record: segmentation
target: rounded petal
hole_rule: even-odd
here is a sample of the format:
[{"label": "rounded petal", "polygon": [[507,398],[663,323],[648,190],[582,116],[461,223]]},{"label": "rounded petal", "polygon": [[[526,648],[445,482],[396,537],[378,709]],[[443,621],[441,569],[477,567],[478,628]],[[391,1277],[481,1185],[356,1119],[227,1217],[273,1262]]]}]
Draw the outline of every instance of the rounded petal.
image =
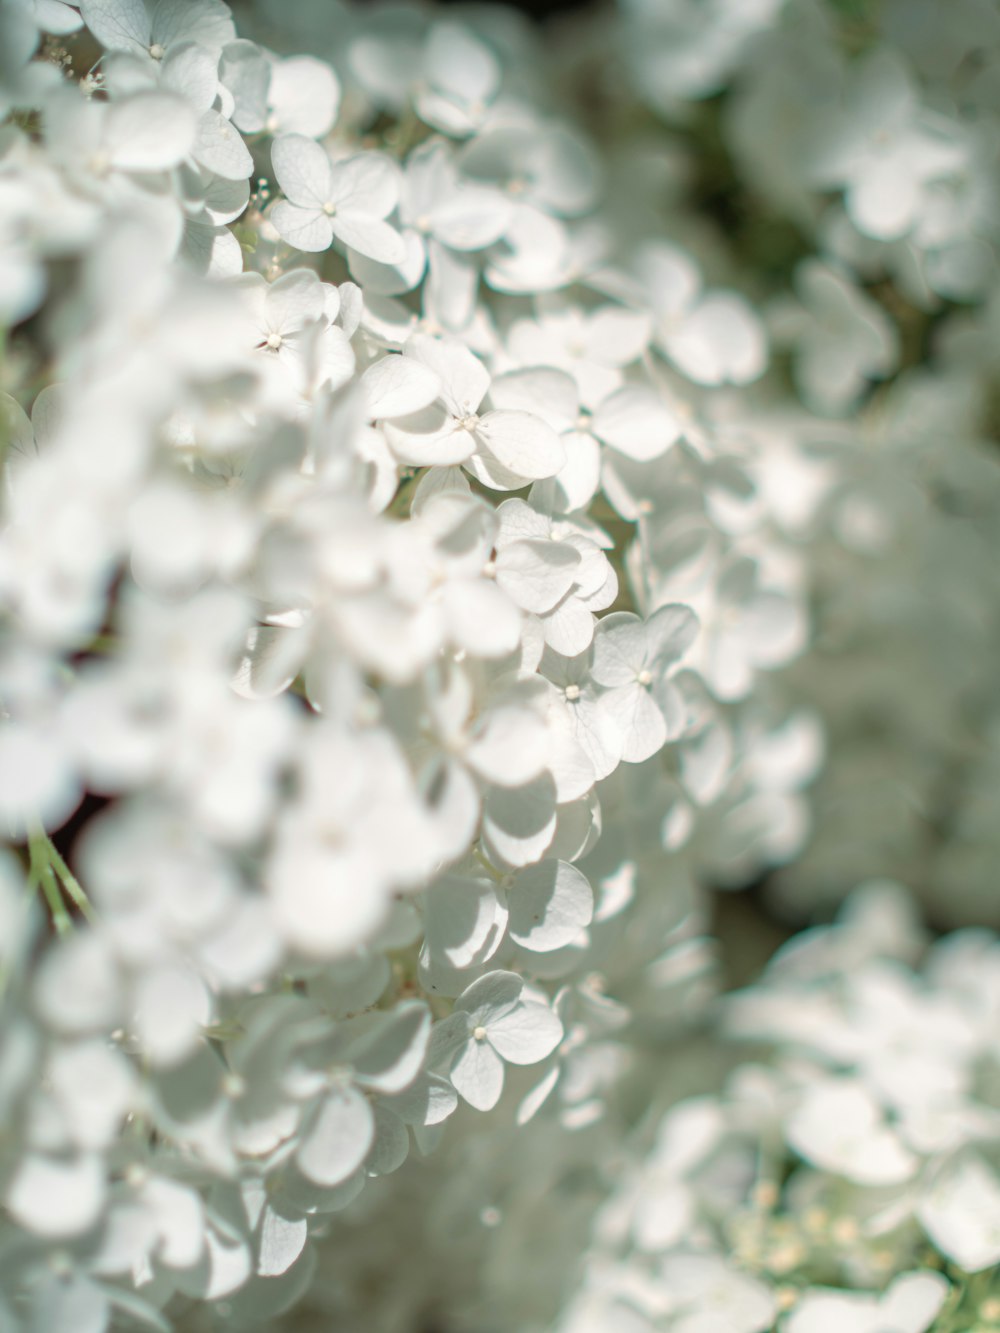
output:
[{"label": "rounded petal", "polygon": [[478,1110],[485,1111],[491,1110],[499,1101],[504,1085],[504,1062],[487,1041],[471,1039],[464,1046],[450,1071],[451,1082],[456,1090],[470,1106]]},{"label": "rounded petal", "polygon": [[547,860],[523,870],[517,877],[509,893],[510,937],[523,947],[536,952],[548,952],[572,943],[593,917],[593,891],[587,878],[572,863],[556,860]]},{"label": "rounded petal", "polygon": [[276,180],[290,202],[309,209],[320,209],[330,200],[332,179],[331,163],[325,150],[310,138],[300,134],[288,134],[275,139],[271,149],[271,161]]},{"label": "rounded petal", "polygon": [[368,1100],[352,1087],[335,1090],[323,1099],[304,1133],[296,1154],[297,1165],[304,1175],[315,1184],[327,1187],[336,1185],[347,1179],[363,1162],[374,1140],[374,1118]]},{"label": "rounded petal", "polygon": [[555,476],[565,464],[565,451],[556,432],[540,418],[530,413],[518,411],[497,410],[485,413],[480,419],[475,432],[478,439],[501,465],[517,476],[531,481]]},{"label": "rounded petal", "polygon": [[546,1006],[532,1001],[520,1003],[507,1013],[489,1023],[487,1029],[489,1042],[505,1061],[519,1065],[534,1064],[551,1054],[563,1038],[563,1027],[555,1013]]},{"label": "rounded petal", "polygon": [[321,211],[313,207],[302,207],[281,199],[272,207],[269,218],[282,239],[295,248],[305,252],[320,252],[329,248],[333,238],[331,220]]}]

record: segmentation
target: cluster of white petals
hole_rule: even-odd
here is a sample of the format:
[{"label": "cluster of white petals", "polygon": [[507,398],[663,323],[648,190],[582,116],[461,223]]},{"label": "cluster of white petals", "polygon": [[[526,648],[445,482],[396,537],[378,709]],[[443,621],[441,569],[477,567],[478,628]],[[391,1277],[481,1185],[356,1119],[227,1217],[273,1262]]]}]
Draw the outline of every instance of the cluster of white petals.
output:
[{"label": "cluster of white petals", "polygon": [[[1000,24],[989,0],[622,0],[544,29],[498,4],[459,10],[318,0],[0,0],[0,1050],[0,1333],[342,1329],[368,1333],[944,1333],[1000,1329],[1000,952],[995,868],[1000,852],[1000,462],[995,449],[1000,321]],[[935,926],[963,928],[932,942],[911,905],[921,900]]]}]

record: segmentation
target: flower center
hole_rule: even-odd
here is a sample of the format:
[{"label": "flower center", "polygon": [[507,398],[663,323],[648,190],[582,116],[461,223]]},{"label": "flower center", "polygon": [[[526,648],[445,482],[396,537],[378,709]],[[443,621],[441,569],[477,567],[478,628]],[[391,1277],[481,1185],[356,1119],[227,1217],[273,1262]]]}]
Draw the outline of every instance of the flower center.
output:
[{"label": "flower center", "polygon": [[271,332],[266,341],[266,347],[272,350],[276,350],[281,347],[283,341],[282,334],[275,332]]},{"label": "flower center", "polygon": [[648,669],[644,669],[639,672],[637,677],[638,683],[644,687],[649,687],[651,684],[653,679],[652,674]]},{"label": "flower center", "polygon": [[335,216],[336,210],[336,205],[333,201],[328,201],[323,204],[322,209],[323,213],[329,217]]},{"label": "flower center", "polygon": [[486,1039],[487,1033],[485,1028],[481,1025],[474,1028],[472,1035],[474,1040],[481,1043]]},{"label": "flower center", "polygon": [[458,426],[465,431],[471,432],[475,430],[479,423],[479,416],[473,412],[459,419]]},{"label": "flower center", "polygon": [[157,61],[162,60],[165,54],[165,48],[159,43],[153,43],[149,48],[149,53],[152,58]]},{"label": "flower center", "polygon": [[564,693],[567,700],[571,702],[575,702],[579,699],[581,692],[580,688],[576,683],[571,683],[565,687]]}]

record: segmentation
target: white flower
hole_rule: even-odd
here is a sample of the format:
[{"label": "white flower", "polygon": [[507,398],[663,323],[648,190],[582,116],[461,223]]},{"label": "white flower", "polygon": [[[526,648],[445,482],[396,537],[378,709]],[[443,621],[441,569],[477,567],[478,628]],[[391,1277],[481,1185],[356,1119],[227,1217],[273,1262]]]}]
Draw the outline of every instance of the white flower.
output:
[{"label": "white flower", "polygon": [[851,409],[871,379],[882,379],[894,370],[899,355],[896,330],[882,308],[856,288],[847,273],[817,260],[805,260],[796,270],[795,281],[803,307],[786,307],[775,312],[775,332],[794,345],[796,383],[806,405],[818,411],[838,413]]},{"label": "white flower", "polygon": [[898,1184],[911,1179],[917,1169],[917,1160],[902,1144],[897,1133],[887,1122],[881,1109],[862,1083],[847,1079],[823,1079],[812,1083],[786,1121],[785,1130],[790,1146],[815,1165],[863,1185]]},{"label": "white flower", "polygon": [[257,274],[247,275],[240,286],[247,299],[256,347],[274,358],[289,371],[295,385],[302,391],[326,382],[337,388],[349,379],[354,369],[354,354],[345,331],[328,321],[327,308],[331,296],[336,297],[335,290],[322,283],[310,269],[295,269],[269,284]]},{"label": "white flower", "polygon": [[930,1270],[903,1274],[895,1279],[881,1296],[851,1291],[838,1291],[809,1288],[799,1299],[783,1327],[784,1333],[845,1333],[849,1329],[854,1333],[924,1333],[931,1328],[949,1293],[948,1281],[940,1274]]},{"label": "white flower", "polygon": [[490,374],[480,360],[462,344],[416,333],[407,343],[405,352],[437,375],[441,388],[437,401],[425,410],[397,419],[386,427],[386,436],[393,450],[403,461],[421,466],[463,463],[481,482],[496,489],[516,489],[530,480],[556,474],[565,458],[556,433],[540,418],[523,411],[505,410],[479,411],[490,386]]},{"label": "white flower", "polygon": [[676,1302],[675,1311],[671,1311],[668,1326],[674,1333],[762,1333],[771,1327],[776,1311],[775,1298],[764,1282],[741,1272],[720,1255],[683,1253],[669,1255],[662,1263],[662,1279]]},{"label": "white flower", "polygon": [[699,385],[716,386],[725,383],[744,384],[758,378],[765,368],[768,354],[762,326],[745,299],[734,292],[720,291],[703,292],[698,266],[682,251],[665,243],[648,243],[640,249],[635,265],[643,296],[653,310],[658,346],[679,371]]},{"label": "white flower", "polygon": [[237,36],[229,7],[220,0],[148,0],[80,0],[80,10],[84,22],[93,34],[106,48],[159,62],[180,43],[194,42],[217,55],[223,46]]},{"label": "white flower", "polygon": [[163,59],[160,68],[161,85],[184,98],[197,114],[197,127],[191,155],[200,166],[224,180],[242,181],[250,177],[254,169],[253,160],[237,129],[216,105],[220,88],[218,77],[219,56],[190,42],[174,46]]},{"label": "white flower", "polygon": [[967,1272],[977,1272],[1000,1262],[1000,1179],[980,1156],[968,1155],[944,1165],[937,1177],[928,1186],[917,1208],[917,1216],[935,1246]]},{"label": "white flower", "polygon": [[845,98],[847,109],[827,122],[811,153],[811,178],[821,187],[844,186],[847,214],[862,233],[882,241],[904,236],[918,220],[929,183],[957,172],[965,162],[965,151],[953,124],[921,108],[909,70],[899,54],[884,45],[866,53],[853,70]]},{"label": "white flower", "polygon": [[282,238],[301,251],[322,251],[328,249],[335,237],[348,247],[381,263],[396,264],[406,257],[402,236],[385,220],[397,205],[399,189],[398,170],[388,158],[374,153],[361,153],[332,163],[324,148],[302,134],[288,134],[275,139],[271,152],[274,174],[286,197],[274,205],[269,216]]},{"label": "white flower", "polygon": [[456,137],[468,137],[481,125],[500,85],[501,73],[499,65],[492,52],[465,27],[454,22],[438,21],[430,28],[423,60],[424,85],[416,92],[415,103],[417,112],[428,124]]},{"label": "white flower", "polygon": [[629,612],[615,612],[600,621],[595,635],[591,673],[594,680],[607,689],[605,706],[622,736],[622,758],[628,763],[639,763],[656,753],[666,741],[677,738],[685,724],[682,698],[667,675],[692,644],[698,632],[698,619],[687,606],[671,605],[659,608],[647,621]]},{"label": "white flower", "polygon": [[594,613],[613,603],[618,593],[617,577],[600,547],[568,520],[552,520],[523,501],[511,498],[498,507],[499,531],[496,538],[495,576],[499,587],[525,612],[538,616],[546,645],[564,656],[574,657],[588,649],[594,636]]},{"label": "white flower", "polygon": [[552,1052],[564,1035],[561,1023],[552,1010],[536,1000],[523,997],[524,981],[514,973],[496,970],[475,981],[457,998],[453,1014],[436,1026],[432,1038],[430,1061],[444,1069],[459,1094],[476,1110],[491,1110],[500,1099],[504,1082],[504,1061],[522,1066],[539,1062]]}]

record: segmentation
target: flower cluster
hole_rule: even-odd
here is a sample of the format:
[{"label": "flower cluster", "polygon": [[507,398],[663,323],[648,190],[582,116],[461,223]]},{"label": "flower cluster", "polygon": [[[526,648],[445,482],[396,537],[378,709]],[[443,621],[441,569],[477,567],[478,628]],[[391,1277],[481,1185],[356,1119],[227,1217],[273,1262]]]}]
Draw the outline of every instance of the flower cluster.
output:
[{"label": "flower cluster", "polygon": [[[891,893],[856,899],[841,924],[786,945],[758,983],[720,1005],[713,894],[767,876],[772,898],[802,916],[874,873],[902,877],[945,918],[990,922],[1000,710],[995,684],[1000,473],[989,447],[996,372],[981,345],[996,328],[996,16],[968,0],[955,27],[929,3],[846,20],[834,0],[632,0],[546,42],[508,12],[248,3],[235,16],[222,0],[0,0],[0,818],[8,845],[0,860],[0,1327],[51,1333],[300,1326],[701,1333],[818,1333],[835,1327],[920,1333],[938,1319],[1000,1321],[983,1273],[1000,1260],[992,1020],[997,944],[982,933],[957,934],[929,949]],[[774,1058],[742,1061],[733,1038],[775,1047]]]}]

